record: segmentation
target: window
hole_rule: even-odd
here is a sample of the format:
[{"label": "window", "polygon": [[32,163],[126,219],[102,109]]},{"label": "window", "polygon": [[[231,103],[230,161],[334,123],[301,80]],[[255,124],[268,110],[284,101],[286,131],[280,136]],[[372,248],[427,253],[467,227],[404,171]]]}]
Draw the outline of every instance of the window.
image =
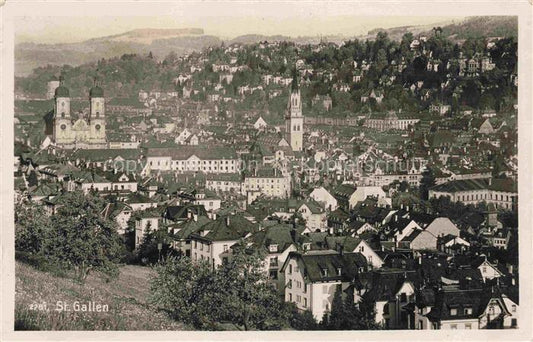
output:
[{"label": "window", "polygon": [[464,314],[467,315],[471,315],[472,313],[472,308],[468,307],[467,306],[464,310]]},{"label": "window", "polygon": [[338,267],[337,270],[337,276],[341,276],[342,272],[342,268],[340,267]]},{"label": "window", "polygon": [[292,279],[289,279],[288,283],[287,284],[287,288],[292,289]]},{"label": "window", "polygon": [[517,325],[517,319],[511,319],[511,325],[512,327],[516,327]]},{"label": "window", "polygon": [[292,264],[289,264],[289,267],[288,274],[292,274]]},{"label": "window", "polygon": [[328,275],[328,270],[326,268],[322,268],[324,269],[321,269],[321,272],[323,277],[327,277]]},{"label": "window", "polygon": [[400,297],[400,301],[403,303],[407,301],[407,297],[406,293],[401,293]]},{"label": "window", "polygon": [[465,323],[465,329],[472,329],[472,324],[470,323]]},{"label": "window", "polygon": [[301,296],[299,295],[297,295],[296,300],[299,304],[301,301]]},{"label": "window", "polygon": [[275,280],[279,279],[278,278],[278,271],[276,270],[271,270],[269,273],[269,275],[270,279]]},{"label": "window", "polygon": [[451,328],[452,330],[456,330],[457,328],[457,324],[451,324]]},{"label": "window", "polygon": [[452,308],[451,310],[450,308],[450,315],[452,316],[456,316],[457,314],[457,310],[456,308]]},{"label": "window", "polygon": [[517,309],[516,305],[512,305],[512,310],[510,311],[515,312],[516,312],[516,308]]},{"label": "window", "polygon": [[228,252],[228,245],[223,245],[223,252],[226,253]]},{"label": "window", "polygon": [[304,298],[304,304],[303,302],[304,307],[307,307],[307,298]]},{"label": "window", "polygon": [[278,252],[278,245],[276,244],[272,244],[270,245],[269,246],[269,251],[273,253]]}]

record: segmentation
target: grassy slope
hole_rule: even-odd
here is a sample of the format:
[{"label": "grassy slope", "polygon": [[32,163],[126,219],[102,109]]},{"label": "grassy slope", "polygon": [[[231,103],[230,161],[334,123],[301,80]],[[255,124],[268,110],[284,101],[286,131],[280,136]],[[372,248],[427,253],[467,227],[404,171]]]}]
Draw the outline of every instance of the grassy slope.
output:
[{"label": "grassy slope", "polygon": [[[162,312],[157,312],[155,308],[146,302],[149,295],[149,282],[152,272],[149,268],[129,265],[121,268],[119,278],[107,283],[95,274],[90,275],[84,285],[80,285],[71,279],[59,277],[38,270],[24,263],[16,262],[16,300],[15,329],[22,330],[188,330],[183,324],[174,321]],[[75,301],[84,302],[90,301],[109,305],[109,312],[105,313],[83,312],[58,312],[53,310],[57,301],[63,301],[71,304]],[[48,302],[49,312],[29,310],[31,303]]]}]

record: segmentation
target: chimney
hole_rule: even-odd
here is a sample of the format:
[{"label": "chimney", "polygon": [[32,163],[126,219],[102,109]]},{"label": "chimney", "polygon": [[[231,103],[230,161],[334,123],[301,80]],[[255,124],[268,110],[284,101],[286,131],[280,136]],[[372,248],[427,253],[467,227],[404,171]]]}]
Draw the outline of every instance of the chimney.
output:
[{"label": "chimney", "polygon": [[337,250],[340,256],[343,256],[344,252],[343,249],[343,245],[341,243],[337,243]]}]

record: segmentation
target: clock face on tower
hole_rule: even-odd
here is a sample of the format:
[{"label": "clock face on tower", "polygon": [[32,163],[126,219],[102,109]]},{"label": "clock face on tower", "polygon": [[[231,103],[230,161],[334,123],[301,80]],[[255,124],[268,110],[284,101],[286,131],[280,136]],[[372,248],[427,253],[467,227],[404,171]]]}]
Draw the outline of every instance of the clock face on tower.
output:
[{"label": "clock face on tower", "polygon": [[64,124],[63,124],[59,127],[63,130],[67,129],[66,128],[66,125]]},{"label": "clock face on tower", "polygon": [[98,123],[96,126],[95,124],[95,129],[98,130],[100,130],[101,127]]}]

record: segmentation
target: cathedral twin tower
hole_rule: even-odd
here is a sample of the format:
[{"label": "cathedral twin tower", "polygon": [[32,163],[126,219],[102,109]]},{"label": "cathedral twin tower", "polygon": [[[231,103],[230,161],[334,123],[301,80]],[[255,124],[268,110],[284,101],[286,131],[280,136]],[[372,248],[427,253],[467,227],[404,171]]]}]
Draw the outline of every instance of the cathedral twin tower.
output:
[{"label": "cathedral twin tower", "polygon": [[88,149],[105,148],[107,144],[105,122],[105,103],[104,92],[96,79],[94,85],[89,91],[90,109],[88,115],[79,114],[78,118],[73,118],[71,112],[71,100],[68,88],[64,84],[64,80],[60,76],[60,84],[55,90],[54,100],[53,131],[53,140],[58,147],[67,148],[67,149],[76,148]]}]

